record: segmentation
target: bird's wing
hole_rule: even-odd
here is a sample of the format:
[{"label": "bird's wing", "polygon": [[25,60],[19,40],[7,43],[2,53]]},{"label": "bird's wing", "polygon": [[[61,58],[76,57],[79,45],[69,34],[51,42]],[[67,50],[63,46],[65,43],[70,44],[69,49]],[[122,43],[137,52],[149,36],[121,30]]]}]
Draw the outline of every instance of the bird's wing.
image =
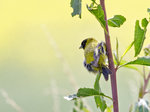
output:
[{"label": "bird's wing", "polygon": [[106,46],[104,42],[102,42],[97,45],[98,51],[98,52],[103,54],[106,55]]},{"label": "bird's wing", "polygon": [[94,61],[91,63],[96,67],[100,66],[97,64],[101,64],[106,62],[106,49],[104,44],[106,43],[102,42],[100,43],[98,43],[98,44],[94,50]]},{"label": "bird's wing", "polygon": [[101,52],[101,47],[99,43],[94,50],[93,56],[94,60],[94,61],[91,62],[92,65],[96,67],[99,67],[98,63],[99,63]]}]

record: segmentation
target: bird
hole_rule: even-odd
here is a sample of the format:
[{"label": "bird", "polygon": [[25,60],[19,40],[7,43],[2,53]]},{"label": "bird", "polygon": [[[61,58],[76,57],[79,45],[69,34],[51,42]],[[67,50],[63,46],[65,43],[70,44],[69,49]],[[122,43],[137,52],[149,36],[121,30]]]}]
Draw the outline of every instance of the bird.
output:
[{"label": "bird", "polygon": [[108,57],[107,59],[106,45],[104,41],[103,43],[103,41],[99,43],[96,39],[92,38],[88,38],[84,39],[81,43],[81,47],[80,45],[79,49],[83,49],[84,51],[84,55],[85,59],[83,63],[84,63],[84,67],[90,72],[95,73],[93,74],[99,73],[103,73],[103,75],[106,81],[109,79],[109,74],[112,74],[111,70],[107,67],[107,63]]}]

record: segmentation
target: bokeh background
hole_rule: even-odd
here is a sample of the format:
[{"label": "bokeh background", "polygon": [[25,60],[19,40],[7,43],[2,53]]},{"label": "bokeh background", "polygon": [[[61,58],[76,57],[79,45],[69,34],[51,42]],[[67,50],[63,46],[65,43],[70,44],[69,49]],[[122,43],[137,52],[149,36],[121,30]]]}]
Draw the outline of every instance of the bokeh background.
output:
[{"label": "bokeh background", "polygon": [[[86,10],[86,5],[90,0],[82,0],[82,20],[77,17],[72,18],[71,15],[72,9],[70,6],[70,0],[0,0],[0,112],[71,112],[73,107],[73,102],[65,100],[63,97],[70,94],[76,93],[76,89],[80,87],[93,87],[95,76],[87,72],[87,71],[83,66],[83,51],[78,49],[82,40],[88,37],[94,37],[100,41],[104,41],[104,36],[103,31],[96,19]],[[116,14],[120,14],[125,16],[127,20],[121,28],[110,28],[110,32],[113,51],[115,48],[115,41],[117,37],[119,41],[119,54],[121,55],[127,46],[133,41],[134,35],[134,27],[136,19],[148,18],[147,8],[150,8],[150,0],[106,0],[106,5],[108,18],[112,17]],[[138,96],[138,90],[140,83],[140,76],[136,71],[124,68],[121,68],[117,73],[117,77],[119,101],[119,107],[121,112],[127,112],[130,105],[136,101]],[[101,83],[102,91],[106,94],[111,96],[110,81],[105,82],[102,76]],[[85,102],[93,112],[99,112],[95,105],[92,97],[88,97]],[[133,60],[134,50],[133,47],[125,58],[127,60]],[[150,42],[150,33],[147,33],[147,37],[144,44],[146,47]],[[111,105],[112,104],[109,100],[107,104]],[[149,25],[147,30],[150,30]],[[141,51],[141,56],[144,54]],[[150,98],[148,95],[146,99]]]}]

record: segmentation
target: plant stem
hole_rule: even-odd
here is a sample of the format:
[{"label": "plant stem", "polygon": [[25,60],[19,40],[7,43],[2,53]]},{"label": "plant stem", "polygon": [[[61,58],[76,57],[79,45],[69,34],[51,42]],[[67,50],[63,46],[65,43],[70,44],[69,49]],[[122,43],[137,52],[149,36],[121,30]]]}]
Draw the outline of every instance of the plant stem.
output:
[{"label": "plant stem", "polygon": [[146,89],[148,85],[148,83],[150,79],[150,73],[149,73],[147,78],[144,78],[144,82],[143,91],[143,96],[147,93]]},{"label": "plant stem", "polygon": [[107,19],[105,5],[105,0],[100,0],[100,3],[104,11],[105,18],[106,24],[106,28],[107,32],[108,33],[104,32],[105,34],[105,38],[107,50],[108,59],[109,65],[110,70],[112,71],[111,78],[111,86],[112,90],[113,104],[113,108],[114,112],[119,112],[118,103],[118,98],[117,89],[116,74],[115,66],[114,65],[112,52],[111,48],[110,37],[109,32]]}]

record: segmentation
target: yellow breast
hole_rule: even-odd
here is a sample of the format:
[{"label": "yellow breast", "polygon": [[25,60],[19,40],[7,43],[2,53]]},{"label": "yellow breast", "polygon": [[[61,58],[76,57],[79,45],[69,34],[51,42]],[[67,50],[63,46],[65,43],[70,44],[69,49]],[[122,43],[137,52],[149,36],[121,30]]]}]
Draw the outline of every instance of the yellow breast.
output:
[{"label": "yellow breast", "polygon": [[94,62],[94,51],[97,45],[97,43],[96,42],[92,42],[94,43],[89,43],[91,44],[87,45],[84,51],[85,60],[87,64],[90,64],[93,60]]}]

